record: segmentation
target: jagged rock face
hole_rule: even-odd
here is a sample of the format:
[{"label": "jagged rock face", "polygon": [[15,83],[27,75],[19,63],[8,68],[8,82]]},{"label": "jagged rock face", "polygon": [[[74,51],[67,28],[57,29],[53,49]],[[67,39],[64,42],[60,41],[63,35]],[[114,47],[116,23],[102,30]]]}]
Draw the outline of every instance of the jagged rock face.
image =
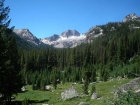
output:
[{"label": "jagged rock face", "polygon": [[94,27],[93,27],[90,29],[89,30],[86,34],[86,40],[88,43],[92,42],[93,39],[102,35],[103,35],[103,29],[100,28],[102,27],[96,27],[98,26]]},{"label": "jagged rock face", "polygon": [[34,36],[29,30],[30,29],[16,29],[12,31],[15,32],[17,35],[26,40],[29,42],[34,43],[32,44],[38,45],[42,43],[39,39]]},{"label": "jagged rock face", "polygon": [[[104,32],[104,31],[100,26],[96,26],[91,28],[90,28],[86,34],[86,42],[88,42],[88,43],[92,42],[94,38],[104,35],[105,35]],[[129,16],[128,14],[122,22],[135,21],[139,21],[140,23],[140,17],[136,17],[138,16],[135,14],[129,14]],[[115,27],[110,27],[112,28],[107,31],[115,31],[116,30]],[[136,29],[140,28],[136,26],[134,28],[133,26],[133,30],[135,28]],[[117,25],[120,26],[120,24]]]},{"label": "jagged rock face", "polygon": [[64,32],[61,32],[63,33],[59,36],[64,37],[66,37],[67,38],[71,36],[80,36],[80,33],[78,31],[74,30],[68,30]]},{"label": "jagged rock face", "polygon": [[59,35],[55,34],[54,35],[48,38],[45,38],[49,41],[55,41],[59,39],[60,38]]},{"label": "jagged rock face", "polygon": [[76,45],[80,45],[80,44],[85,42],[86,35],[85,37],[85,35],[82,35],[78,36],[72,36],[67,38],[61,37],[60,39],[55,42],[54,41],[54,45],[53,43],[54,47],[59,48],[72,48],[78,46]]},{"label": "jagged rock face", "polygon": [[140,92],[140,77],[138,78],[137,78],[133,80],[128,83],[121,86],[116,90],[115,95],[115,99],[117,96],[118,98],[120,93],[125,93],[130,90],[130,89],[136,93]]},{"label": "jagged rock face", "polygon": [[123,22],[134,21],[140,21],[140,17],[137,17],[135,13],[133,14],[131,14],[127,15],[123,21]]},{"label": "jagged rock face", "polygon": [[59,35],[54,34],[50,39],[50,41],[55,41],[59,39]]},{"label": "jagged rock face", "polygon": [[[47,45],[51,45],[56,48],[71,48],[76,47],[76,46],[81,44],[82,43],[87,43],[87,42],[89,43],[93,41],[94,39],[95,38],[106,34],[105,31],[106,30],[102,30],[104,29],[100,27],[102,26],[97,26],[90,28],[86,34],[80,34],[78,31],[74,30],[68,30],[59,35],[55,34],[52,36],[47,38],[43,38],[39,39],[34,36],[28,29],[18,29],[13,31],[22,38],[29,42],[30,42],[36,45],[44,44]],[[131,21],[135,21],[135,20],[140,22],[140,17],[137,17],[136,14],[130,14],[128,15],[127,15],[123,21],[124,22]],[[130,29],[139,29],[140,27],[138,26],[129,26]],[[108,31],[114,31],[116,30],[115,27],[110,27],[112,28]],[[122,24],[118,24],[118,26],[120,25]]]},{"label": "jagged rock face", "polygon": [[61,96],[62,100],[65,100],[78,97],[79,95],[76,89],[74,88],[70,88],[61,93]]},{"label": "jagged rock face", "polygon": [[52,45],[56,48],[70,48],[77,47],[75,46],[82,44],[80,43],[84,43],[86,38],[85,34],[80,35],[80,33],[78,31],[74,30],[68,30],[64,32],[63,31],[61,35],[56,35],[56,34],[51,37],[42,39],[40,39],[43,43],[47,44]]}]

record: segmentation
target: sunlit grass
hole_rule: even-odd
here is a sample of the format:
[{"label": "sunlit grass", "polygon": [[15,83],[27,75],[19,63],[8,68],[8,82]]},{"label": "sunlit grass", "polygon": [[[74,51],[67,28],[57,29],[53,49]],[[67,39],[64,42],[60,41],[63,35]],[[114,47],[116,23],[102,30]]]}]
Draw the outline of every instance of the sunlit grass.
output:
[{"label": "sunlit grass", "polygon": [[[67,89],[71,87],[72,87],[72,83],[65,83],[65,85],[59,84],[58,83],[57,88],[57,89],[53,91],[55,92],[48,91],[32,90],[32,86],[30,85],[28,85],[26,86],[27,92],[23,93],[18,93],[18,95],[17,95],[15,100],[21,101],[25,99],[26,98],[32,101],[33,102],[34,102],[38,105],[42,105],[39,103],[46,103],[56,105],[77,105],[81,102],[86,102],[90,105],[105,105],[105,101],[113,99],[113,92],[121,85],[126,83],[130,81],[129,79],[125,79],[117,80],[119,79],[115,79],[112,81],[102,82],[96,83],[96,91],[100,96],[101,99],[97,99],[93,100],[89,99],[91,98],[90,96],[86,96],[73,99],[64,101],[62,100],[61,99],[61,92],[62,92]],[[77,83],[77,84],[73,86],[78,92],[80,95],[82,92],[82,84]],[[91,88],[91,83],[89,86],[89,92]]]}]

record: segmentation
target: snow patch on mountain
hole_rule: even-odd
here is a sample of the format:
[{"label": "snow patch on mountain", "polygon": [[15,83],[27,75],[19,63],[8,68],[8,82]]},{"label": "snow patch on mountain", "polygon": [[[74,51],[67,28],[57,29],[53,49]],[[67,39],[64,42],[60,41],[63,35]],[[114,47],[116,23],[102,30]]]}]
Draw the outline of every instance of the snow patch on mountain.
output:
[{"label": "snow patch on mountain", "polygon": [[[82,43],[90,43],[92,42],[94,38],[101,37],[99,36],[105,35],[105,33],[101,26],[97,26],[90,28],[87,33],[83,34],[80,34],[78,31],[74,30],[67,30],[61,33],[60,35],[56,34],[55,34],[50,37],[45,38],[41,38],[39,39],[34,36],[28,29],[17,29],[13,31],[22,38],[29,42],[30,42],[36,45],[44,44],[47,45],[51,45],[56,48],[69,48],[76,47],[76,46],[81,44]],[[135,14],[130,14],[126,16],[122,22],[135,21],[139,21],[140,23],[140,17],[139,17]],[[139,29],[140,27],[140,26],[134,25],[133,24],[128,27],[131,29]],[[114,31],[116,30],[115,27],[110,27],[112,28],[106,31]],[[118,23],[118,27],[119,26],[122,24]]]},{"label": "snow patch on mountain", "polygon": [[61,35],[60,40],[59,38],[56,42],[52,43],[54,44],[54,47],[61,48],[65,48],[70,47],[70,48],[78,46],[76,45],[81,45],[79,44],[84,43],[86,37],[85,34],[83,35],[77,36],[73,36],[67,37],[69,38],[63,37]]},{"label": "snow patch on mountain", "polygon": [[46,44],[54,46],[56,48],[69,48],[76,47],[76,46],[81,44],[82,42],[83,44],[86,38],[85,34],[81,34],[80,36],[80,33],[75,30],[68,30],[64,32],[60,35],[59,36],[59,37],[52,41],[53,40],[49,40],[54,36],[52,36],[48,38],[44,38],[40,39],[44,44]]}]

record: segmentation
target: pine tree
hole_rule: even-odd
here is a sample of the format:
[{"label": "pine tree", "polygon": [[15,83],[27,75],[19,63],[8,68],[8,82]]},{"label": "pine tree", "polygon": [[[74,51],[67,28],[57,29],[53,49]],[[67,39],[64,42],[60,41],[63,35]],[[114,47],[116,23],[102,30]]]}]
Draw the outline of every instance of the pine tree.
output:
[{"label": "pine tree", "polygon": [[55,90],[57,87],[57,73],[55,69],[53,69],[55,70],[51,72],[53,72],[52,77],[53,75],[52,80],[52,84]]},{"label": "pine tree", "polygon": [[40,84],[40,88],[41,90],[45,90],[46,80],[45,81],[44,71],[41,76]]},{"label": "pine tree", "polygon": [[36,89],[40,89],[41,76],[41,74],[39,74],[36,81]]},{"label": "pine tree", "polygon": [[[1,93],[5,95],[8,101],[8,104],[10,104],[11,100],[11,96],[15,93],[19,92],[23,84],[22,77],[21,77],[19,68],[20,68],[19,62],[18,53],[15,41],[13,37],[9,36],[7,36],[7,39],[5,43],[6,47],[4,61],[4,65],[2,65],[3,67],[0,74],[2,73],[2,75],[0,79],[1,83],[0,84],[2,84],[0,88],[1,88]],[[6,35],[5,38],[6,40]]]},{"label": "pine tree", "polygon": [[84,84],[83,85],[83,92],[84,94],[88,94],[88,92],[89,80],[91,76],[91,72],[89,70],[85,69],[83,71]]},{"label": "pine tree", "polygon": [[96,82],[96,71],[94,69],[91,74],[91,80],[92,82]]},{"label": "pine tree", "polygon": [[4,7],[4,0],[3,0],[1,1],[0,2],[0,45],[1,43],[0,48],[1,46],[0,51],[1,52],[0,57],[1,61],[0,62],[0,86],[1,94],[2,94],[6,97],[7,103],[5,104],[10,105],[11,103],[11,97],[12,95],[17,93],[17,92],[21,91],[21,87],[23,86],[22,79],[21,75],[19,74],[20,68],[19,61],[19,57],[17,48],[15,40],[11,35],[12,34],[12,30],[7,28],[9,26],[10,20],[6,20],[8,19],[8,14],[10,10],[9,7]]}]

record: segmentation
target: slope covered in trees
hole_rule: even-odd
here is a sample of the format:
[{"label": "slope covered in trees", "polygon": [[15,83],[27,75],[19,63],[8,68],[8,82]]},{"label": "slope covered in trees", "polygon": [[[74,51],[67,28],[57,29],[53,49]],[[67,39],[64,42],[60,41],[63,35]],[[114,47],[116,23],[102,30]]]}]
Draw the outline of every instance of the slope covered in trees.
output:
[{"label": "slope covered in trees", "polygon": [[14,36],[16,43],[18,48],[29,50],[34,49],[44,49],[50,47],[50,45],[46,45],[42,43],[43,44],[37,45],[36,45],[32,43],[31,43],[24,39],[18,36],[16,33],[12,32],[12,36]]},{"label": "slope covered in trees", "polygon": [[[120,76],[124,77],[126,76],[130,78],[133,77],[140,76],[139,64],[140,64],[140,30],[139,28],[133,28],[133,26],[140,26],[140,23],[136,21],[128,21],[130,22],[122,23],[109,23],[105,25],[100,26],[104,31],[104,35],[101,36],[94,39],[93,39],[92,43],[83,44],[75,48],[67,49],[60,49],[48,48],[44,50],[32,50],[28,51],[24,50],[19,50],[20,54],[20,63],[22,71],[23,77],[25,78],[25,82],[28,84],[34,84],[38,85],[36,87],[40,88],[46,84],[48,84],[55,81],[54,79],[58,80],[58,79],[64,83],[67,81],[71,81],[73,82],[77,81],[80,82],[84,76],[85,71],[89,72],[90,75],[88,75],[88,81],[96,81],[97,79],[105,81],[111,77],[115,77]],[[114,28],[115,29],[111,30],[113,26]]]}]

